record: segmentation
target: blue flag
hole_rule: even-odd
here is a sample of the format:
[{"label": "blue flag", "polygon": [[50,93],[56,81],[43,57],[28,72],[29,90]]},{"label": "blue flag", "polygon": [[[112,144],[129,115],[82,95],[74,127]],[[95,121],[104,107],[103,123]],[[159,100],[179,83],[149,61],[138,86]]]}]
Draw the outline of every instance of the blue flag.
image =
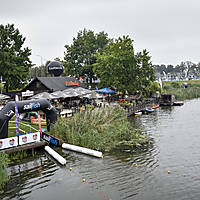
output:
[{"label": "blue flag", "polygon": [[19,118],[18,109],[16,101],[15,102],[15,114],[16,128],[16,133],[19,134]]}]

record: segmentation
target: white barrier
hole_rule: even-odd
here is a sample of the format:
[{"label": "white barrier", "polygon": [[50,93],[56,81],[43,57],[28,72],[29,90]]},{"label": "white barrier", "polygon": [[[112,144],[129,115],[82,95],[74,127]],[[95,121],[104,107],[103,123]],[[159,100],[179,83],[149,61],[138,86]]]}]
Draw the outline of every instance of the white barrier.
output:
[{"label": "white barrier", "polygon": [[45,148],[44,149],[55,159],[60,163],[63,165],[67,164],[66,163],[66,160],[60,155],[51,148],[49,146],[45,146]]},{"label": "white barrier", "polygon": [[19,145],[22,145],[34,142],[40,141],[40,132],[36,132],[34,133],[30,133],[17,136],[19,137]]},{"label": "white barrier", "polygon": [[73,145],[64,143],[62,144],[62,148],[78,152],[86,154],[97,157],[102,158],[103,156],[102,152],[97,151],[86,148]]},{"label": "white barrier", "polygon": [[4,149],[12,147],[14,147],[18,146],[18,138],[16,137],[8,137],[10,138],[0,139],[0,149]]}]

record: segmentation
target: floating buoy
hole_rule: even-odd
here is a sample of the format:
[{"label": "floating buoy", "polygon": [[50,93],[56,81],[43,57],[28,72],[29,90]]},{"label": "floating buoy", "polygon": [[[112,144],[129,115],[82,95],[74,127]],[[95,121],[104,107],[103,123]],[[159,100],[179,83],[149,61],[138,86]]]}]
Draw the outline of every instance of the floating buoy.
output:
[{"label": "floating buoy", "polygon": [[73,145],[64,143],[62,144],[62,148],[78,152],[86,154],[97,157],[102,158],[103,156],[102,152],[93,150],[86,148]]},{"label": "floating buoy", "polygon": [[72,169],[73,168],[69,168],[70,172]]},{"label": "floating buoy", "polygon": [[168,170],[168,174],[171,174],[171,172],[172,171]]},{"label": "floating buoy", "polygon": [[66,160],[60,155],[58,153],[48,146],[44,146],[46,147],[44,149],[55,159],[61,164],[64,165],[66,164]]},{"label": "floating buoy", "polygon": [[139,164],[135,164],[136,168],[138,165]]},{"label": "floating buoy", "polygon": [[87,180],[84,179],[81,181],[85,182]]}]

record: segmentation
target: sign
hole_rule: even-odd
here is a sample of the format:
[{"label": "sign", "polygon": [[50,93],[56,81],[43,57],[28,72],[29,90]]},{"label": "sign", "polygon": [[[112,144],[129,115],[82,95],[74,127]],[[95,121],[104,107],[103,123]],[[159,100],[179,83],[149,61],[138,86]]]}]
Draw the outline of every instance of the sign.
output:
[{"label": "sign", "polygon": [[59,146],[60,142],[57,138],[54,137],[43,132],[42,133],[42,138],[50,144],[51,144],[55,146]]},{"label": "sign", "polygon": [[18,146],[18,138],[16,137],[9,137],[11,138],[0,139],[0,149],[4,149],[16,146]]},{"label": "sign", "polygon": [[26,90],[28,91],[22,92],[22,97],[24,97],[33,96],[34,94],[34,92],[32,91]]},{"label": "sign", "polygon": [[19,135],[18,134],[19,140],[19,145],[22,145],[38,141],[40,141],[40,132],[36,132],[34,133],[30,133]]},{"label": "sign", "polygon": [[66,86],[78,86],[79,84],[79,82],[66,82]]}]

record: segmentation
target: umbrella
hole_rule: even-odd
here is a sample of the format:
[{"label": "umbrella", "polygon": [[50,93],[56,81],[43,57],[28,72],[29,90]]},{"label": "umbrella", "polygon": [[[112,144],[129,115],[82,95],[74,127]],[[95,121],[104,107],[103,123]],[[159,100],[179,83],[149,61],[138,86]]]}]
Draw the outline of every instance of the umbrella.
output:
[{"label": "umbrella", "polygon": [[44,98],[45,99],[53,99],[58,98],[54,96],[47,92],[43,92],[38,94],[37,94],[31,97],[30,99],[40,99]]},{"label": "umbrella", "polygon": [[0,94],[0,100],[3,100],[11,98],[10,96],[2,94]]},{"label": "umbrella", "polygon": [[115,91],[111,89],[107,88],[103,88],[103,89],[96,90],[96,92],[101,93],[107,94],[111,94],[115,93]]}]

